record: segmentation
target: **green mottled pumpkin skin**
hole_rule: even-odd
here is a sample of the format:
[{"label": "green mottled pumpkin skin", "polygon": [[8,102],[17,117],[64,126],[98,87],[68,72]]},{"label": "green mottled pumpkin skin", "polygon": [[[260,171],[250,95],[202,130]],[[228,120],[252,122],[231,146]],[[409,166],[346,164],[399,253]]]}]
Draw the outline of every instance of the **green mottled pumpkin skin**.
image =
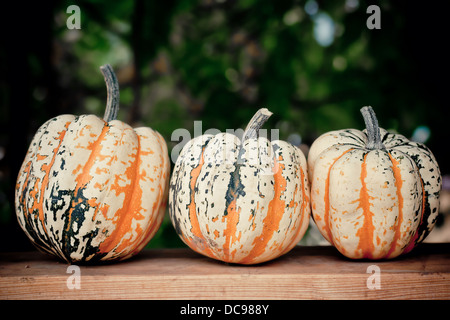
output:
[{"label": "green mottled pumpkin skin", "polygon": [[303,236],[308,226],[310,214],[310,198],[308,178],[306,168],[306,159],[300,149],[286,142],[277,140],[272,142],[262,137],[253,137],[241,140],[232,134],[222,133],[215,135],[205,135],[192,139],[182,150],[175,164],[170,184],[169,195],[169,209],[171,220],[180,237],[190,248],[206,256],[229,263],[254,264],[272,260],[286,253],[294,247]]}]

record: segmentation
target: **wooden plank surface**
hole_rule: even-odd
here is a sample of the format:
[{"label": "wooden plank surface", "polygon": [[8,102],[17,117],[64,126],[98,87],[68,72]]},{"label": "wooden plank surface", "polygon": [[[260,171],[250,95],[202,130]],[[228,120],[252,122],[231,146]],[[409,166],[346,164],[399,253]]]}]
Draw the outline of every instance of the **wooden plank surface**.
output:
[{"label": "wooden plank surface", "polygon": [[[80,266],[80,289],[72,288],[75,280],[69,265],[37,252],[13,253],[0,253],[0,299],[438,299],[450,299],[450,243],[445,244],[424,244],[411,253],[392,261],[352,261],[342,256],[332,247],[297,247],[283,257],[270,262],[254,266],[243,266],[227,264],[204,257],[188,249],[145,250],[131,260],[106,265]],[[375,287],[379,279],[379,290]]]}]

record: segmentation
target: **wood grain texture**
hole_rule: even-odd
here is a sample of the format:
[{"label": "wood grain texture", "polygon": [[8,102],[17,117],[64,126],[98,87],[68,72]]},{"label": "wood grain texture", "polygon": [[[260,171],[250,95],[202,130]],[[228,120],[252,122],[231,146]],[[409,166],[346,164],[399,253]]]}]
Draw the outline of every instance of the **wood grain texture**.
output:
[{"label": "wood grain texture", "polygon": [[[13,253],[0,253],[0,299],[261,299],[450,299],[450,243],[446,244],[423,244],[407,255],[388,261],[354,261],[341,256],[334,247],[297,247],[283,257],[260,265],[248,266],[228,264],[208,258],[187,249],[146,250],[128,261],[104,265],[81,265],[80,289],[68,289],[67,280],[72,274],[67,272],[67,265],[37,252]],[[366,270],[371,264],[380,267],[380,289],[367,289],[367,280],[372,274]]]}]

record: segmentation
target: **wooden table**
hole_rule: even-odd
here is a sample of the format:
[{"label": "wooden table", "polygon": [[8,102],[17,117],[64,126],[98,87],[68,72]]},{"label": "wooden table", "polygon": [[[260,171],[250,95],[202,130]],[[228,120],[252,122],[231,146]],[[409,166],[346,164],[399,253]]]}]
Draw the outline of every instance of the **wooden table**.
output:
[{"label": "wooden table", "polygon": [[145,250],[133,259],[113,264],[73,267],[68,269],[69,265],[37,252],[11,253],[0,253],[0,299],[225,299],[413,299],[450,299],[450,243],[444,244],[423,244],[409,254],[391,261],[352,261],[342,256],[332,247],[297,247],[283,257],[270,262],[254,266],[243,266],[227,264],[204,257],[188,249],[179,249]]}]

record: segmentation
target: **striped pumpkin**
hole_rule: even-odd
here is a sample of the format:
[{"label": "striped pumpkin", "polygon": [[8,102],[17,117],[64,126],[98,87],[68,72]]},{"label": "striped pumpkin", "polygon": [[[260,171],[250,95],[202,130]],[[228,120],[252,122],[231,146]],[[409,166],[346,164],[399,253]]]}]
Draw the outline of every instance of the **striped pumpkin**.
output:
[{"label": "striped pumpkin", "polygon": [[171,179],[169,193],[169,213],[174,226],[181,239],[193,250],[209,257],[229,263],[254,264],[270,260],[283,255],[293,248],[303,236],[307,228],[310,215],[309,188],[306,167],[306,160],[301,150],[284,141],[270,141],[263,137],[258,137],[258,130],[271,114],[267,109],[260,109],[252,119],[244,132],[242,141],[233,134],[225,133],[214,135],[204,135],[193,139],[184,146],[176,162]]},{"label": "striped pumpkin", "polygon": [[366,258],[371,259],[393,258],[410,251],[418,244],[423,241],[433,228],[438,214],[441,177],[437,162],[430,150],[423,144],[410,141],[400,134],[390,133],[379,127],[372,107],[365,107],[361,109],[366,125],[366,130],[362,132],[354,129],[333,131],[320,136],[311,147],[308,159],[308,163],[311,185],[311,198],[313,218],[318,228],[326,239],[344,255],[354,259]]},{"label": "striped pumpkin", "polygon": [[17,217],[20,225],[32,242],[41,250],[69,262],[120,260],[128,258],[139,252],[148,242],[159,228],[165,211],[169,177],[169,162],[166,144],[161,135],[149,128],[142,127],[134,129],[120,121],[114,120],[117,114],[119,97],[118,84],[111,67],[108,65],[101,68],[106,80],[108,91],[108,101],[104,120],[92,115],[61,115],[49,120],[41,126],[33,138],[19,173],[16,186],[15,203]]}]

